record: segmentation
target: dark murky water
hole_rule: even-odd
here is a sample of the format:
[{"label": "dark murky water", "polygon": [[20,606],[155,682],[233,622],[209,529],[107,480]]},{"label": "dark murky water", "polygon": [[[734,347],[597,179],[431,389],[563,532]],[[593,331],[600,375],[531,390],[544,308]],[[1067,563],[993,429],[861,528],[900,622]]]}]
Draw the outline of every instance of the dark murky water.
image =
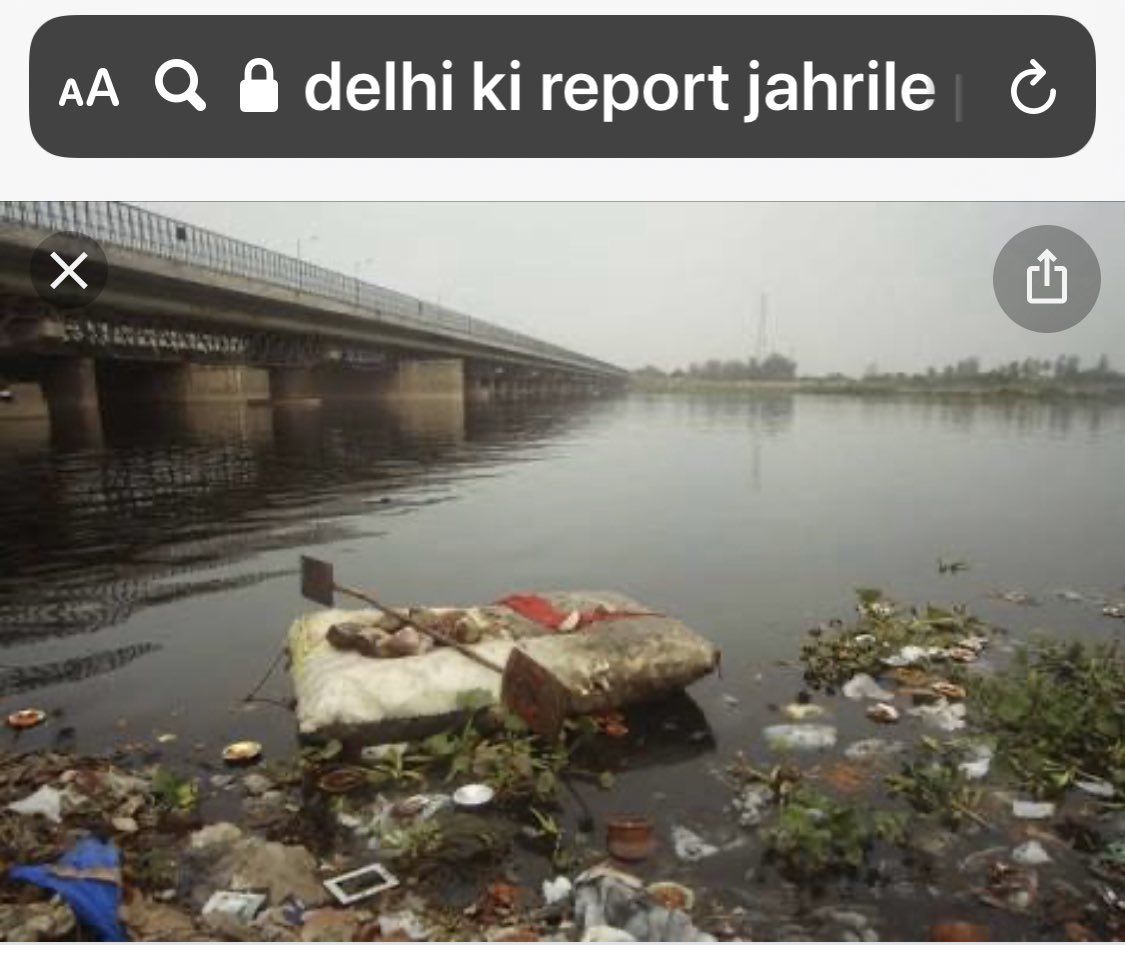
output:
[{"label": "dark murky water", "polygon": [[[372,411],[207,407],[108,420],[99,435],[49,437],[45,424],[0,424],[0,666],[3,711],[28,706],[62,710],[61,717],[19,740],[18,747],[48,746],[61,727],[72,727],[79,751],[175,732],[169,754],[184,758],[201,742],[208,757],[230,738],[258,737],[274,755],[294,747],[292,718],[280,709],[236,707],[275,655],[291,619],[308,607],[298,595],[297,556],[307,550],[335,562],[341,579],[402,602],[448,604],[484,602],[511,591],[591,587],[617,589],[684,619],[724,648],[723,674],[691,690],[699,710],[670,731],[658,720],[626,750],[631,771],[598,802],[602,810],[654,811],[663,818],[721,830],[727,792],[708,776],[739,749],[763,756],[760,726],[780,720],[770,709],[800,688],[800,670],[776,663],[795,660],[799,638],[811,623],[851,611],[853,587],[874,584],[906,600],[966,601],[984,617],[1023,635],[1040,626],[1061,634],[1125,634],[1122,625],[1100,615],[1097,594],[1119,594],[1124,585],[1125,409],[1069,404],[854,399],[780,395],[757,398],[633,398],[582,405],[471,409],[426,404],[392,417]],[[840,709],[841,744],[873,734],[860,709]],[[1018,608],[987,598],[988,591],[1014,588],[1040,596],[1040,605]],[[713,880],[733,884],[747,865],[708,865]],[[965,575],[939,576],[937,557],[969,559]],[[1066,601],[1052,592],[1080,589],[1089,601]],[[283,675],[268,687],[278,697],[291,692]]]}]

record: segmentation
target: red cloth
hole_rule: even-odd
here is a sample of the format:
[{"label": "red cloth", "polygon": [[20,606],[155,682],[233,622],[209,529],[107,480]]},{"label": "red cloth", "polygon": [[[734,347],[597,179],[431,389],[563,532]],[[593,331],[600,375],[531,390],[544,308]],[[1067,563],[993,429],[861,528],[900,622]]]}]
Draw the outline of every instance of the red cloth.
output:
[{"label": "red cloth", "polygon": [[[514,594],[498,600],[496,604],[508,607],[520,615],[552,631],[556,631],[571,613],[559,609],[542,596],[531,594]],[[622,611],[612,611],[599,608],[581,613],[576,628],[580,629],[600,621],[658,614],[650,612]]]}]

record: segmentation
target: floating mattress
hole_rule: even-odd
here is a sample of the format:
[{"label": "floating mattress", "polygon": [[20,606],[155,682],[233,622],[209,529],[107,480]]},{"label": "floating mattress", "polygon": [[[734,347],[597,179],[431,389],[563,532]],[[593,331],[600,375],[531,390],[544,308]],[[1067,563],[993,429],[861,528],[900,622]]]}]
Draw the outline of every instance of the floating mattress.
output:
[{"label": "floating mattress", "polygon": [[[562,592],[515,597],[472,609],[411,609],[410,615],[455,622],[459,614],[482,626],[471,648],[501,669],[516,646],[557,675],[570,692],[573,714],[596,713],[645,701],[683,688],[717,668],[718,649],[682,622],[649,610],[625,596],[609,592]],[[383,658],[341,646],[338,636],[363,625],[390,631],[402,625],[377,611],[332,609],[300,617],[290,628],[288,643],[299,731],[303,736],[395,741],[429,734],[484,703],[500,701],[500,674],[453,649],[438,645],[420,654]]]}]

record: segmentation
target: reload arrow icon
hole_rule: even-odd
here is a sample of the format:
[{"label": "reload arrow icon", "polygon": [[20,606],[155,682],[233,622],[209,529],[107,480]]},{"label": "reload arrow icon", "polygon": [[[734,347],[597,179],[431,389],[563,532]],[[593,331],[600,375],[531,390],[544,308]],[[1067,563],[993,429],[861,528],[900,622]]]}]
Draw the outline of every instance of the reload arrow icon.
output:
[{"label": "reload arrow icon", "polygon": [[1015,106],[1024,113],[1031,114],[1040,114],[1046,111],[1053,105],[1056,95],[1056,88],[1051,88],[1045,101],[1039,106],[1027,106],[1019,97],[1019,85],[1025,80],[1029,80],[1031,86],[1037,86],[1046,75],[1046,70],[1036,59],[1030,58],[1031,67],[1020,72],[1015,77],[1011,86],[1011,98]]}]

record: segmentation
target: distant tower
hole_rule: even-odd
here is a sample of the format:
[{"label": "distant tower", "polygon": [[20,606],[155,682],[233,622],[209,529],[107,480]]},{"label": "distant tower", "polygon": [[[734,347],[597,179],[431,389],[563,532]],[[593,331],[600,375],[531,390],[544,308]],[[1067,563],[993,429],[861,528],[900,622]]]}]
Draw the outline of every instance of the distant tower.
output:
[{"label": "distant tower", "polygon": [[760,298],[760,307],[755,352],[755,357],[760,364],[764,360],[766,351],[768,311],[768,292],[762,291]]}]

